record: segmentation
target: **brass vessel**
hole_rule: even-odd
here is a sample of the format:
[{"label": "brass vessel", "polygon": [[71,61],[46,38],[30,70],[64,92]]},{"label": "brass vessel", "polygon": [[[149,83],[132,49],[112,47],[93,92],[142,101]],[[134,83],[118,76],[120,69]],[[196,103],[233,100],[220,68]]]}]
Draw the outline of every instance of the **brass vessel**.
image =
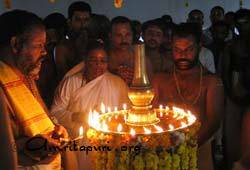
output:
[{"label": "brass vessel", "polygon": [[126,123],[129,124],[139,126],[143,126],[157,123],[160,120],[157,118],[157,114],[153,111],[152,106],[152,102],[155,94],[154,93],[147,75],[145,53],[144,44],[141,43],[139,44],[134,45],[134,75],[133,80],[128,93],[128,96],[132,104],[132,108],[128,113],[127,120],[126,118]]}]

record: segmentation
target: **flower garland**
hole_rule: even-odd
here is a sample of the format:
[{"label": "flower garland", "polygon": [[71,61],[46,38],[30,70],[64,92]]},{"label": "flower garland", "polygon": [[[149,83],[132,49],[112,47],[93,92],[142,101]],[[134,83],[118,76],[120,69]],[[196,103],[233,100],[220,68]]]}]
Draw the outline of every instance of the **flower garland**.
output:
[{"label": "flower garland", "polygon": [[[138,136],[133,138],[129,135],[109,134],[105,134],[90,128],[87,133],[87,137],[91,144],[99,146],[102,145],[108,145],[113,149],[110,151],[101,151],[95,152],[94,157],[94,162],[95,170],[129,170],[127,169],[142,170],[146,169],[155,170],[197,170],[197,133],[200,127],[200,123],[196,121],[191,127],[170,133],[155,134]],[[139,152],[134,149],[131,149],[123,151],[121,150],[121,146],[140,146],[141,148]]]}]

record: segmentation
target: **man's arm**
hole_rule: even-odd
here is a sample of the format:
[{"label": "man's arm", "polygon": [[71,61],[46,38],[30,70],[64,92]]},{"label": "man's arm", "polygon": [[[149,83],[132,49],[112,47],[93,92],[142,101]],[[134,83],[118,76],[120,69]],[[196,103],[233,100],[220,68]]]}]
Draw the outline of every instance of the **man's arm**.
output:
[{"label": "man's arm", "polygon": [[72,79],[72,77],[68,77],[61,81],[59,85],[56,90],[53,103],[51,107],[51,116],[55,117],[60,124],[61,124],[69,130],[73,128],[73,121],[74,113],[68,110],[68,106],[69,106],[72,95],[75,91],[76,90],[81,87],[82,80],[77,79],[77,80]]},{"label": "man's arm", "polygon": [[222,81],[218,78],[212,77],[208,80],[207,85],[208,83],[207,87],[206,104],[205,115],[203,115],[202,125],[201,126],[198,137],[198,144],[201,145],[208,141],[218,129],[220,125],[220,123],[222,119],[224,108],[224,93]]},{"label": "man's arm", "polygon": [[242,156],[240,160],[240,161],[243,166],[248,168],[249,170],[250,168],[250,134],[249,136],[250,132],[250,107],[247,112],[245,114],[243,118],[242,135],[242,143],[241,141],[242,145],[241,150]]},{"label": "man's arm", "polygon": [[17,157],[15,143],[13,135],[12,128],[11,130],[10,114],[8,111],[6,102],[4,101],[5,97],[2,89],[0,87],[0,136],[1,134],[0,146],[2,146],[1,151],[0,167],[4,169],[14,170],[17,169]]}]

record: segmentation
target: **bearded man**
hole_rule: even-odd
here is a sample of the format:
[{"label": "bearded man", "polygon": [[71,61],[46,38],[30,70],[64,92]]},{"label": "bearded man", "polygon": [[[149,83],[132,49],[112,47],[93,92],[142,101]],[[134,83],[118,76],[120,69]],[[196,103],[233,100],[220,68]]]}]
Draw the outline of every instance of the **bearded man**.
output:
[{"label": "bearded man", "polygon": [[42,20],[34,14],[25,11],[15,10],[2,14],[0,17],[0,22],[1,26],[0,31],[0,54],[1,58],[0,65],[0,91],[1,101],[0,106],[4,108],[5,113],[10,117],[12,131],[17,149],[18,159],[18,168],[23,169],[61,169],[61,158],[59,152],[48,151],[43,149],[35,152],[29,149],[30,144],[35,148],[41,147],[41,142],[47,140],[47,147],[60,147],[60,137],[65,138],[69,137],[66,131],[61,125],[55,125],[49,117],[48,112],[39,94],[34,80],[38,79],[42,60],[46,52],[45,48],[46,36],[45,28],[42,23]]},{"label": "bearded man", "polygon": [[173,40],[173,53],[174,67],[170,74],[164,73],[156,75],[153,80],[153,86],[156,92],[155,104],[173,104],[192,111],[197,114],[196,116],[201,123],[201,127],[198,136],[199,153],[198,154],[198,168],[201,170],[209,170],[213,169],[210,140],[218,129],[223,111],[223,102],[224,98],[223,91],[223,86],[221,80],[216,76],[209,73],[198,61],[198,56],[201,45],[200,40],[201,36],[194,28],[193,24],[185,23],[176,27]]},{"label": "bearded man", "polygon": [[165,28],[162,20],[160,19],[153,19],[155,20],[150,20],[142,24],[142,33],[145,44],[145,54],[152,66],[153,71],[154,73],[166,71],[170,70],[173,64],[172,60],[166,56],[163,52],[162,47],[164,38],[164,34]]},{"label": "bearded man", "polygon": [[[132,82],[134,71],[134,53],[132,44],[133,42],[133,33],[131,21],[129,18],[123,16],[119,16],[114,18],[113,18],[111,22],[111,28],[109,36],[110,38],[110,50],[109,48],[110,57],[108,65],[109,69],[110,72],[120,76],[129,86]],[[146,60],[146,63],[147,71],[150,79],[152,76],[152,67],[149,60]]]}]

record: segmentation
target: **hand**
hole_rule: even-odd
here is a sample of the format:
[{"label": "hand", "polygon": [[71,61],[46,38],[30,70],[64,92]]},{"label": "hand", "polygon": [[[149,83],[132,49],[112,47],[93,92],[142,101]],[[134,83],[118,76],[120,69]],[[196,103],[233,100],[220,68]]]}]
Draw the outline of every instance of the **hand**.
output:
[{"label": "hand", "polygon": [[51,136],[51,134],[40,134],[28,139],[25,144],[24,149],[24,153],[29,157],[34,160],[39,161],[46,159],[55,154],[59,152],[58,148],[60,147],[60,143],[59,140],[53,139]]},{"label": "hand", "polygon": [[63,138],[68,139],[69,137],[67,130],[62,126],[60,125],[55,125],[54,131],[52,132],[52,136],[51,137],[55,139]]}]

